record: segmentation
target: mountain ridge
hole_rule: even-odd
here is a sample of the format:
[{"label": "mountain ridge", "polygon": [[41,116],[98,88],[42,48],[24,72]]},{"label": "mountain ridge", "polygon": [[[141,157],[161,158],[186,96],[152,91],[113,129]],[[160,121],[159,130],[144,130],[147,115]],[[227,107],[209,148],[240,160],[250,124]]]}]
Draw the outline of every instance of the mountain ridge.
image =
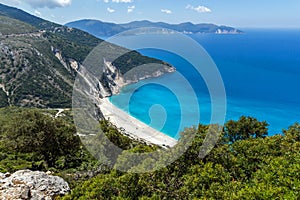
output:
[{"label": "mountain ridge", "polygon": [[219,26],[211,23],[206,23],[194,24],[190,22],[185,22],[178,24],[171,24],[163,22],[152,22],[148,20],[134,21],[127,23],[123,23],[119,24],[110,22],[104,22],[100,20],[90,19],[82,19],[65,24],[66,26],[83,30],[99,38],[104,37],[109,37],[127,30],[138,28],[150,27],[163,28],[172,30],[186,34],[201,34],[205,33],[216,34],[239,34],[243,33],[242,31],[232,27],[221,25],[223,26]]}]

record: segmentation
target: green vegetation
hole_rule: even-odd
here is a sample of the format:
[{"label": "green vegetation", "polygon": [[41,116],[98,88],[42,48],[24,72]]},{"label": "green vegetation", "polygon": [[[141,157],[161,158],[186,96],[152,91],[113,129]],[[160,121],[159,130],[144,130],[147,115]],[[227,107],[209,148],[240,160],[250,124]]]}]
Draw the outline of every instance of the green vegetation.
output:
[{"label": "green vegetation", "polygon": [[[20,169],[45,170],[50,170],[66,179],[72,187],[72,193],[61,199],[277,199],[297,199],[300,195],[300,125],[296,123],[287,130],[283,130],[283,134],[266,138],[267,124],[250,117],[242,117],[236,121],[230,121],[226,123],[218,142],[212,151],[204,159],[199,158],[200,148],[209,129],[207,125],[200,125],[196,128],[189,128],[184,131],[181,138],[182,144],[192,134],[196,135],[191,145],[179,159],[170,165],[154,172],[141,174],[125,173],[114,170],[109,170],[98,161],[94,159],[80,142],[73,124],[70,111],[66,111],[62,117],[54,118],[56,110],[43,110],[12,107],[0,109],[0,172],[13,172]],[[128,152],[155,152],[159,147],[151,146],[130,139],[122,134],[107,121],[101,121],[100,125],[108,138],[116,145]],[[151,158],[148,164],[154,164],[160,161]],[[141,163],[140,167],[147,167],[147,163]],[[105,152],[107,157],[113,152]]]},{"label": "green vegetation", "polygon": [[[74,78],[70,72],[64,67],[60,63],[51,50],[51,44],[43,38],[28,36],[23,36],[3,38],[2,43],[2,52],[0,56],[1,61],[0,72],[3,82],[7,91],[9,91],[12,106],[13,105],[24,106],[47,107],[70,107],[71,101],[72,81]],[[44,48],[45,45],[50,48]]]},{"label": "green vegetation", "polygon": [[18,20],[16,20],[3,16],[0,15],[0,32],[2,35],[15,34],[19,34],[26,33],[34,31],[36,31],[36,28]]},{"label": "green vegetation", "polygon": [[267,125],[268,126],[267,122],[260,122],[256,119],[252,117],[248,117],[242,116],[238,121],[230,120],[225,124],[225,129],[224,134],[225,132],[225,137],[229,142],[233,143],[239,140],[243,140],[251,138],[264,138],[268,133]]},{"label": "green vegetation", "polygon": [[[169,166],[155,172],[140,174],[124,173],[113,170],[108,173],[99,175],[80,184],[72,190],[71,194],[62,199],[297,199],[300,195],[300,124],[295,124],[288,129],[283,131],[283,135],[277,135],[270,137],[265,137],[265,130],[267,130],[267,124],[250,117],[242,117],[237,121],[230,121],[226,124],[221,138],[213,150],[203,159],[199,159],[199,152],[209,126],[199,125],[198,129],[194,128],[186,129],[182,134],[181,141],[192,134],[197,134],[191,147],[179,159]],[[227,139],[238,135],[242,135],[233,142]],[[235,132],[236,128],[232,126],[234,123],[238,128],[239,133]],[[157,162],[155,159],[151,162]]]},{"label": "green vegetation", "polygon": [[[135,51],[131,51],[131,52],[125,54],[120,57],[113,62],[113,65],[117,66],[120,70],[122,74],[124,74],[133,68],[140,66],[144,64],[151,64],[153,63],[166,65],[170,67],[172,66],[169,64],[157,59],[151,58],[145,56],[141,56],[141,54]],[[153,66],[150,70],[149,68],[150,73],[153,69]],[[145,73],[144,71],[143,73]]]},{"label": "green vegetation", "polygon": [[19,9],[18,9],[1,4],[0,5],[0,15],[9,17],[10,18],[16,19],[31,25],[40,29],[52,27],[56,26],[57,24],[50,22],[47,21],[35,16],[29,14]]},{"label": "green vegetation", "polygon": [[76,153],[80,146],[80,139],[74,135],[76,132],[75,127],[66,123],[62,120],[58,119],[54,119],[42,113],[32,110],[34,111],[25,111],[18,113],[18,116],[15,116],[14,119],[7,124],[4,129],[4,140],[6,141],[6,145],[7,149],[14,152],[27,153],[35,153],[42,156],[41,158],[44,160],[48,167],[54,167],[56,162],[59,157],[67,155],[64,161],[68,164],[73,162],[69,157],[75,157]]},{"label": "green vegetation", "polygon": [[[76,134],[76,129],[72,121],[72,114],[70,110],[65,110],[61,117],[55,118],[57,110],[37,109],[14,107],[0,108],[0,172],[13,172],[22,169],[41,170],[45,171],[50,170],[65,178],[72,185],[78,184],[78,180],[88,178],[94,174],[103,173],[107,170],[103,164],[93,158],[81,143],[80,139]],[[126,149],[130,149],[137,146],[141,147],[146,145],[130,139],[122,134],[107,121],[101,121],[101,126],[108,138],[121,148]],[[105,156],[108,157],[112,152],[106,152]]]},{"label": "green vegetation", "polygon": [[60,27],[56,30],[61,30],[54,33],[48,32],[44,33],[44,37],[48,40],[50,44],[62,53],[62,57],[68,59],[74,59],[79,62],[82,63],[91,50],[99,44],[102,41],[97,39],[86,33],[73,29],[71,30],[65,27]]},{"label": "green vegetation", "polygon": [[1,157],[0,166],[0,171],[13,171],[25,168],[39,170],[44,170],[53,168],[60,169],[64,169],[75,168],[79,166],[84,158],[77,156],[83,153],[79,137],[75,136],[76,130],[74,125],[63,119],[56,119],[52,116],[50,111],[44,110],[17,108],[14,107],[10,108],[4,108],[0,110],[0,129],[1,133],[0,138],[0,153]]},{"label": "green vegetation", "polygon": [[5,107],[9,105],[8,100],[8,98],[5,92],[1,89],[0,90],[0,108],[3,107]]}]

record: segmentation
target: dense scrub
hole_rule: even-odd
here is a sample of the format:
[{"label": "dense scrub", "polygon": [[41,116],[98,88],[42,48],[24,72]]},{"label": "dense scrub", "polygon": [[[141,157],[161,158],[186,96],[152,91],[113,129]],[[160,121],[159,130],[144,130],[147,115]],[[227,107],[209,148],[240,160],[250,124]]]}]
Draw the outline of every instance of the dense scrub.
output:
[{"label": "dense scrub", "polygon": [[[211,152],[206,157],[199,159],[200,148],[209,129],[207,125],[200,125],[196,128],[189,128],[184,131],[181,138],[182,144],[190,135],[196,134],[192,144],[182,156],[172,164],[154,172],[138,174],[121,172],[108,168],[93,158],[81,143],[72,121],[71,111],[66,111],[63,117],[54,118],[56,111],[18,108],[5,108],[0,110],[0,172],[13,172],[20,169],[50,170],[65,178],[73,188],[71,193],[62,199],[276,199],[297,199],[300,195],[300,125],[296,123],[287,130],[283,130],[282,134],[266,138],[268,124],[251,117],[242,117],[237,121],[232,120],[227,122],[217,143]],[[137,152],[151,152],[159,148],[132,140],[123,135],[107,121],[102,121],[100,124],[107,137],[115,144],[126,151]],[[147,164],[156,164],[158,160],[153,159]],[[140,168],[146,167],[147,163],[141,163]],[[221,128],[215,124],[216,130]],[[111,152],[107,152],[108,157]]]},{"label": "dense scrub", "polygon": [[270,137],[266,137],[267,131],[267,123],[258,121],[251,117],[242,117],[237,121],[230,121],[226,123],[222,136],[213,150],[203,159],[199,159],[199,151],[208,130],[208,126],[199,125],[198,129],[194,128],[186,129],[182,135],[182,140],[189,135],[196,133],[196,137],[191,147],[173,164],[155,172],[141,174],[127,173],[123,173],[113,170],[109,173],[99,175],[79,185],[73,189],[72,193],[63,199],[299,199],[300,195],[300,124],[295,124],[288,129],[283,131],[283,134]]},{"label": "dense scrub", "polygon": [[[0,108],[0,172],[14,172],[18,170],[24,169],[48,171],[49,170],[62,176],[72,185],[76,184],[79,179],[86,179],[99,173],[105,172],[108,168],[98,161],[89,153],[81,142],[73,123],[72,112],[66,109],[59,117],[55,118],[58,110],[52,109],[37,109],[14,107]],[[122,135],[117,128],[112,126],[106,121],[102,121],[100,125],[105,132],[108,138],[121,148],[126,149],[130,149],[136,146],[146,146],[146,145]],[[111,152],[106,152],[105,156],[108,157]]]},{"label": "dense scrub", "polygon": [[0,129],[1,133],[0,138],[0,153],[1,157],[0,162],[0,171],[4,172],[8,171],[10,172],[22,169],[42,170],[57,169],[63,170],[64,169],[79,167],[85,157],[80,155],[85,153],[81,149],[81,145],[79,137],[75,135],[76,131],[75,126],[63,119],[57,119],[52,116],[50,111],[43,111],[35,109],[13,108],[5,108],[0,110]]}]

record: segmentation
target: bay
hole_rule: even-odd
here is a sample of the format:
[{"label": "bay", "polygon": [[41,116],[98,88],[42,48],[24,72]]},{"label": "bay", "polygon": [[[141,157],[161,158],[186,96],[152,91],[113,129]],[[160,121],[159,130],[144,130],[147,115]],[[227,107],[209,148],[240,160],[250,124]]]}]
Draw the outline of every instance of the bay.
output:
[{"label": "bay", "polygon": [[[245,30],[245,34],[235,35],[224,35],[202,34],[190,36],[204,47],[215,62],[222,76],[226,91],[227,105],[226,120],[237,119],[242,115],[255,117],[260,120],[266,120],[269,124],[269,135],[280,133],[289,126],[300,120],[300,95],[299,91],[300,75],[300,30],[258,30],[251,29]],[[152,49],[143,49],[138,51],[145,55],[163,60],[175,66],[178,71],[155,79],[159,84],[152,84],[153,80],[144,80],[138,83],[123,87],[121,94],[111,97],[111,102],[131,115],[160,131],[176,139],[180,137],[179,133],[186,127],[194,126],[198,123],[210,124],[211,106],[210,95],[204,81],[188,62],[183,58],[168,52]],[[197,96],[198,103],[191,105],[192,100],[187,87],[180,81],[176,79],[176,73],[180,73],[188,80]],[[180,91],[176,95],[163,85],[171,84]],[[200,120],[196,122],[192,116],[199,113],[193,111],[199,107],[200,112]],[[177,96],[181,97],[179,101]],[[129,103],[126,99],[130,99]]]}]

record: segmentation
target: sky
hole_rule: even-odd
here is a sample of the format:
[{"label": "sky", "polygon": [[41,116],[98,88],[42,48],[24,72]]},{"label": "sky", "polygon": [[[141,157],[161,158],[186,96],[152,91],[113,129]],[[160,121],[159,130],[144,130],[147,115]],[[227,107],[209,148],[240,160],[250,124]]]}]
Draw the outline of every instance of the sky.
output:
[{"label": "sky", "polygon": [[219,25],[226,25],[241,28],[300,28],[300,0],[206,0],[0,0],[0,3],[13,6],[24,10],[32,14],[54,22],[62,24],[81,19],[96,19],[107,22],[124,23],[139,20],[148,20],[156,22],[160,21],[175,24],[184,22],[201,23],[213,23]]}]

